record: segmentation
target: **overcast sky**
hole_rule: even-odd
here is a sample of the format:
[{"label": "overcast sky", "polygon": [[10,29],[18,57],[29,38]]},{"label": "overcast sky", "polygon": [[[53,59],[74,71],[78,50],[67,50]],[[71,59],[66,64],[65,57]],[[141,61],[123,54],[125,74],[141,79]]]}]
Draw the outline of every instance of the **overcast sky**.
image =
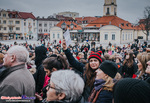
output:
[{"label": "overcast sky", "polygon": [[[42,16],[46,17],[55,13],[58,14],[56,13],[67,11],[74,12],[78,12],[80,17],[85,16],[103,16],[103,10],[104,0],[0,0],[0,8],[3,9],[7,10],[8,9],[12,10],[16,10],[24,12],[32,12],[36,18],[38,16],[42,17]],[[150,6],[150,0],[116,0],[117,2],[117,16],[131,23],[136,23],[138,19],[143,18],[143,13],[144,9],[146,6]]]}]

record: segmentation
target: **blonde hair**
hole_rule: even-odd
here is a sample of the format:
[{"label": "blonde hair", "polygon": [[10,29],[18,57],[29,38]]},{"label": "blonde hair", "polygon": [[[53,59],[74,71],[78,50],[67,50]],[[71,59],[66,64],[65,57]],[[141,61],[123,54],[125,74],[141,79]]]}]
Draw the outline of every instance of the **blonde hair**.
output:
[{"label": "blonde hair", "polygon": [[116,82],[117,81],[121,79],[122,78],[120,74],[121,73],[117,73],[115,77],[114,78],[113,80],[113,78],[109,76],[108,75],[103,78],[103,80],[107,81],[105,82],[103,90],[113,91],[113,87],[115,83],[114,81],[115,78]]},{"label": "blonde hair", "polygon": [[107,81],[105,82],[103,90],[113,91],[114,82],[112,77],[111,79],[111,77],[107,75],[107,76],[104,77],[103,80]]},{"label": "blonde hair", "polygon": [[146,63],[150,60],[150,54],[145,52],[141,53],[140,52],[137,56],[137,59],[141,62],[142,66],[142,70],[139,76],[140,77],[144,72],[145,74],[146,67],[147,67]]}]

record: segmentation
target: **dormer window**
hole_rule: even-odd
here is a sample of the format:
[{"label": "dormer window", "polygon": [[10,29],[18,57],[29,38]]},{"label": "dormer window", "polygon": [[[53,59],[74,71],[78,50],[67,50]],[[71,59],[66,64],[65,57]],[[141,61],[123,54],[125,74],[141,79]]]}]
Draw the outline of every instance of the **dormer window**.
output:
[{"label": "dormer window", "polygon": [[111,14],[109,12],[109,8],[107,8],[107,12],[106,15],[107,15]]},{"label": "dormer window", "polygon": [[124,23],[121,23],[122,26],[124,26]]},{"label": "dormer window", "polygon": [[128,23],[125,25],[128,26]]},{"label": "dormer window", "polygon": [[9,14],[9,17],[12,18],[12,14]]}]

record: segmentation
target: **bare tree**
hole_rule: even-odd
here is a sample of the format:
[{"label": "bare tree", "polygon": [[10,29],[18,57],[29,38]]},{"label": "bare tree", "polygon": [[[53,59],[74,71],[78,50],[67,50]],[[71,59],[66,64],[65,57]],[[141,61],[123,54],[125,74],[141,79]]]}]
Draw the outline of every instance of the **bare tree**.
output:
[{"label": "bare tree", "polygon": [[142,29],[143,33],[146,35],[146,39],[148,42],[148,38],[150,29],[150,6],[147,6],[146,8],[145,6],[144,15],[143,19],[140,19],[139,24],[139,26],[138,27]]}]

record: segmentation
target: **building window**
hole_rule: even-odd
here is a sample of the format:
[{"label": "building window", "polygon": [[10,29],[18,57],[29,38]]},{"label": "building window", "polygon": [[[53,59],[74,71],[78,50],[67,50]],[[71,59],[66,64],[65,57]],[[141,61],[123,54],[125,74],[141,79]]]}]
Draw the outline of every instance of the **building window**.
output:
[{"label": "building window", "polygon": [[53,38],[55,38],[55,34],[53,34]]},{"label": "building window", "polygon": [[44,24],[44,27],[47,27],[47,24]]},{"label": "building window", "polygon": [[3,17],[6,17],[6,14],[3,14]]},{"label": "building window", "polygon": [[126,35],[126,41],[127,39],[127,33]]},{"label": "building window", "polygon": [[44,29],[44,32],[47,32],[47,29]]},{"label": "building window", "polygon": [[115,34],[112,34],[112,40],[115,40]]},{"label": "building window", "polygon": [[11,27],[9,27],[9,30],[12,31],[14,29]]},{"label": "building window", "polygon": [[39,24],[40,28],[42,25],[43,24]]},{"label": "building window", "polygon": [[128,40],[130,40],[130,34],[128,34]]},{"label": "building window", "polygon": [[52,24],[49,24],[50,29],[52,26]]},{"label": "building window", "polygon": [[5,28],[4,26],[4,30],[7,30],[6,26]]},{"label": "building window", "polygon": [[16,21],[16,24],[20,24],[20,21]]},{"label": "building window", "polygon": [[20,27],[16,27],[16,30],[20,30]]},{"label": "building window", "polygon": [[9,21],[10,26],[12,23],[13,25],[13,21]]},{"label": "building window", "polygon": [[60,38],[60,34],[57,34],[57,38],[59,39]]},{"label": "building window", "polygon": [[131,41],[132,39],[132,33],[131,35]]},{"label": "building window", "polygon": [[124,35],[123,33],[122,40],[124,40]]},{"label": "building window", "polygon": [[111,14],[109,12],[109,8],[107,8],[107,12],[106,15],[107,15]]},{"label": "building window", "polygon": [[6,24],[6,20],[5,21],[4,19],[3,24]]},{"label": "building window", "polygon": [[108,40],[108,34],[105,34],[105,36],[104,40]]},{"label": "building window", "polygon": [[26,26],[26,22],[24,22],[24,26]]}]

